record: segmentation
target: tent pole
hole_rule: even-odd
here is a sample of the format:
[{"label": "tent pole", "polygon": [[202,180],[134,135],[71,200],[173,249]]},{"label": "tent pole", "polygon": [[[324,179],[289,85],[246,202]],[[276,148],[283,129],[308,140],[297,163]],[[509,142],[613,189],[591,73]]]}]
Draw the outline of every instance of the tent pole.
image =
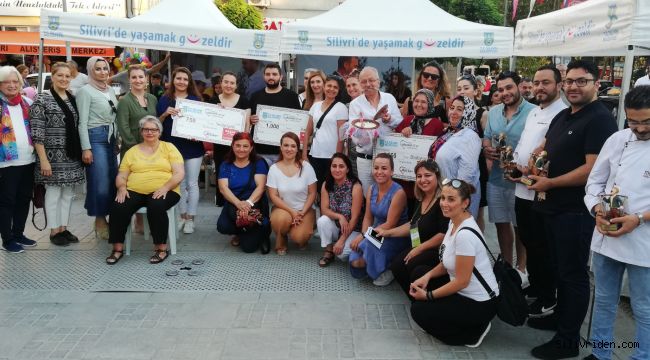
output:
[{"label": "tent pole", "polygon": [[[66,57],[66,61],[68,61],[72,60],[71,44],[70,41],[65,41]],[[65,14],[67,11],[67,2],[68,1],[64,0],[62,2],[62,9]]]},{"label": "tent pole", "polygon": [[509,66],[509,70],[511,71],[515,71],[516,69],[516,56],[512,56],[510,57]]},{"label": "tent pole", "polygon": [[[167,64],[167,69],[168,74],[167,75],[170,86],[171,86],[172,80],[171,75],[172,77],[172,65],[171,52],[169,51],[168,50],[167,55],[171,57],[170,58]],[[163,88],[165,84],[163,82]]]},{"label": "tent pole", "polygon": [[625,95],[629,92],[630,88],[630,84],[632,75],[633,62],[634,58],[634,45],[628,45],[628,49],[625,57],[625,61],[623,77],[621,87],[621,93],[619,97],[619,101],[618,108],[617,117],[619,129],[623,129],[624,125],[625,116],[624,105],[624,99]]},{"label": "tent pole", "polygon": [[44,43],[44,39],[40,37],[39,50],[39,64],[38,68],[39,70],[37,84],[37,91],[39,95],[43,90],[43,61]]},{"label": "tent pole", "polygon": [[458,60],[456,72],[456,79],[457,79],[463,74],[462,67],[462,57],[459,57]]}]

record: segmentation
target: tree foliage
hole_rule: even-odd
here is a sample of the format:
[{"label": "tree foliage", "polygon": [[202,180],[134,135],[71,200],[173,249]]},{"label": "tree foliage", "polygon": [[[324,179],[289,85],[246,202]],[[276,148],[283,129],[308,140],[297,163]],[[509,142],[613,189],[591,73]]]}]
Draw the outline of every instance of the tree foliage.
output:
[{"label": "tree foliage", "polygon": [[447,12],[453,15],[469,21],[486,24],[495,25],[503,25],[503,14],[499,9],[498,5],[501,1],[497,0],[430,0],[436,5]]},{"label": "tree foliage", "polygon": [[247,4],[245,0],[214,0],[215,3],[224,16],[234,25],[238,28],[245,29],[263,29],[263,17],[261,11],[255,7]]}]

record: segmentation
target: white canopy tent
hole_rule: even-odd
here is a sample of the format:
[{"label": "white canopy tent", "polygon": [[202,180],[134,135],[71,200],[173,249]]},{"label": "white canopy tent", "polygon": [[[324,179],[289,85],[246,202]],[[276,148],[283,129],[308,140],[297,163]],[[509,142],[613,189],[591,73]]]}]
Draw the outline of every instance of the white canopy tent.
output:
[{"label": "white canopy tent", "polygon": [[[628,92],[632,73],[633,59],[635,55],[650,55],[650,0],[591,0],[574,6],[542,15],[518,21],[515,33],[515,56],[626,56],[622,87],[622,95]],[[619,125],[623,123],[623,111],[619,111]],[[623,109],[623,96],[619,102],[619,109]]]},{"label": "white canopy tent", "polygon": [[133,47],[230,57],[245,58],[268,61],[279,61],[280,33],[259,30],[238,29],[221,13],[212,0],[164,0],[144,14],[130,19],[123,19],[41,10],[41,21],[40,32],[42,38],[86,42],[116,46]]},{"label": "white canopy tent", "polygon": [[495,58],[511,56],[513,43],[513,28],[486,25],[463,20],[447,13],[428,0],[347,0],[330,11],[311,18],[290,23],[284,25],[281,49],[283,53],[323,55],[393,57],[450,57]]}]

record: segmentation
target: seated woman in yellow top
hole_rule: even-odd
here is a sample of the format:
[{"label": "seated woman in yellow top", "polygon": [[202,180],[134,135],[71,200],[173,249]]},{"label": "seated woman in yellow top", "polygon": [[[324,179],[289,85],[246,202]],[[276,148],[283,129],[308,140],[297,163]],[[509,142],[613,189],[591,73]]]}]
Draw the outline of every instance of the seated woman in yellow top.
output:
[{"label": "seated woman in yellow top", "polygon": [[117,195],[110,211],[109,242],[114,246],[110,256],[106,258],[106,263],[112,265],[118,262],[123,255],[123,245],[127,229],[132,217],[136,211],[142,207],[147,207],[147,219],[149,223],[154,243],[154,254],[148,262],[155,264],[162,262],[168,257],[166,241],[168,234],[168,222],[176,219],[168,219],[166,211],[176,204],[180,198],[180,192],[179,185],[184,176],[184,168],[182,155],[173,144],[159,140],[162,130],[162,125],[156,117],[147,115],[138,122],[143,141],[127,151],[121,162],[116,180]]}]

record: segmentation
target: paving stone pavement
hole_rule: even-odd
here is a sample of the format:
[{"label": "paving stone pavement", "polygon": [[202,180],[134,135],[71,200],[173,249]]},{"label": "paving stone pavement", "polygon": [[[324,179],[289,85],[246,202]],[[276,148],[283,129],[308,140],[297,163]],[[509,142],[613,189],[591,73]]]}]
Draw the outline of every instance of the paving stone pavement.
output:
[{"label": "paving stone pavement", "polygon": [[[194,235],[180,235],[178,254],[171,259],[183,259],[187,263],[196,257],[207,260],[194,279],[181,272],[175,283],[163,275],[165,269],[173,268],[170,261],[156,266],[146,263],[152,246],[136,234],[132,254],[113,267],[103,264],[110,246],[94,239],[92,219],[86,216],[80,194],[74,203],[70,230],[82,239],[79,244],[60,249],[49,243],[47,233],[37,231],[29,224],[26,235],[39,241],[38,246],[21,254],[0,253],[0,359],[108,359],[115,360],[160,359],[528,359],[531,348],[549,339],[553,334],[524,327],[513,328],[495,319],[490,333],[479,349],[446,346],[422,331],[410,318],[408,300],[394,284],[385,288],[376,288],[367,280],[360,282],[349,277],[345,265],[338,262],[327,268],[318,268],[317,261],[320,256],[319,239],[313,238],[306,252],[291,248],[288,256],[245,254],[229,246],[227,237],[217,233],[215,224],[219,209],[212,206],[212,193],[203,193]],[[617,339],[633,340],[633,324],[629,311],[621,311],[617,324]],[[493,225],[486,234],[491,246],[497,248]],[[626,358],[630,352],[616,351],[616,358]]]}]

